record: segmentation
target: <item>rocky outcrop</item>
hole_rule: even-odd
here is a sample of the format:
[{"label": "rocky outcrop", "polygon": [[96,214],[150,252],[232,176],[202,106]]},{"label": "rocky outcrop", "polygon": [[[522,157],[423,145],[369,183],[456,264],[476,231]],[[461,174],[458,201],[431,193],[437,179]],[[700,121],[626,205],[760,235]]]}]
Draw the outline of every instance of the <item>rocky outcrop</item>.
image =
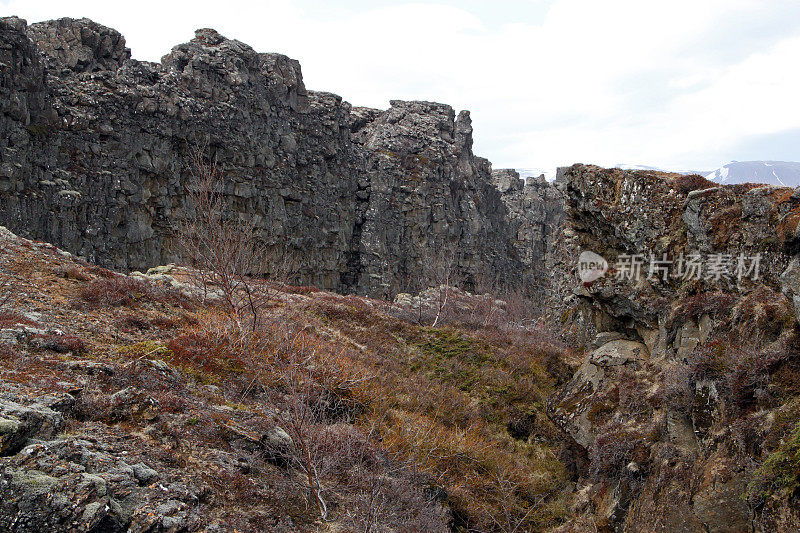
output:
[{"label": "rocky outcrop", "polygon": [[[557,247],[560,285],[563,289],[562,316],[569,327],[580,324],[588,350],[576,374],[548,401],[549,416],[588,454],[589,463],[581,475],[574,513],[589,518],[600,529],[622,531],[788,531],[797,528],[796,497],[781,488],[793,478],[779,469],[784,446],[775,443],[790,438],[794,423],[775,423],[796,412],[800,337],[794,305],[799,199],[791,189],[751,186],[721,187],[696,176],[621,170],[578,165],[559,171],[565,185],[567,223]],[[602,255],[610,268],[600,279],[583,282],[578,276],[578,255],[586,250]],[[586,523],[577,518],[562,530],[585,531]],[[758,272],[752,269],[757,255]]]},{"label": "rocky outcrop", "polygon": [[[177,256],[176,229],[191,208],[185,200],[195,152],[214,159],[225,174],[225,187],[232,216],[256,217],[259,237],[278,249],[302,250],[304,260],[298,277],[307,282],[338,288],[342,260],[350,246],[354,208],[352,201],[361,161],[345,127],[350,107],[335,95],[307,93],[297,63],[283,56],[257,53],[242,42],[227,40],[212,30],[200,30],[192,42],[176,47],[159,65],[127,59],[122,38],[107,29],[85,20],[62,20],[35,25],[26,35],[24,22],[4,23],[5,37],[18,43],[11,53],[22,55],[29,70],[15,69],[9,74],[24,88],[37,82],[39,100],[25,112],[2,116],[5,146],[1,147],[4,171],[0,201],[5,224],[27,235],[52,242],[108,267],[137,269],[164,263]],[[48,65],[46,85],[39,75],[43,66],[36,45]]]},{"label": "rocky outcrop", "polygon": [[472,154],[472,128],[467,111],[457,115],[448,105],[394,101],[389,111],[353,108],[336,95],[306,90],[298,62],[281,55],[262,53],[209,29],[198,30],[193,41],[177,46],[157,64],[133,60],[120,33],[88,20],[63,19],[30,25],[17,18],[0,20],[3,71],[0,155],[0,223],[26,236],[51,242],[101,265],[124,270],[141,270],[180,259],[177,230],[194,208],[186,201],[196,155],[215,162],[224,175],[226,202],[232,217],[254,221],[257,236],[279,257],[298,257],[294,281],[342,291],[383,296],[424,288],[434,256],[447,255],[455,277],[468,289],[489,275],[521,281],[523,272],[541,257],[539,230],[523,229],[527,214],[512,224],[507,217],[508,206],[492,183],[489,162]]},{"label": "rocky outcrop", "polygon": [[507,207],[511,231],[512,241],[518,256],[527,269],[526,273],[526,285],[533,286],[544,292],[552,286],[550,271],[547,266],[548,260],[554,253],[554,247],[562,229],[565,204],[562,190],[555,184],[547,182],[543,176],[521,179],[516,171],[509,169],[492,171],[492,179],[501,196],[503,203]]},{"label": "rocky outcrop", "polygon": [[360,237],[358,260],[360,292],[366,292],[372,281],[384,279],[388,285],[383,295],[395,294],[405,287],[421,288],[418,281],[431,278],[429,269],[452,268],[455,283],[470,288],[497,272],[514,275],[522,271],[522,264],[509,242],[509,222],[499,192],[491,185],[489,161],[472,156],[472,121],[467,110],[457,116],[451,107],[436,103],[392,101],[388,111],[354,122],[353,139],[368,152],[366,178],[357,195],[363,205],[363,216],[355,226]]},{"label": "rocky outcrop", "polygon": [[67,70],[77,73],[86,73],[102,71],[117,71],[131,56],[130,50],[126,46],[125,38],[118,32],[87,19],[75,20],[66,18],[53,21],[31,25],[28,31],[30,37],[44,53],[44,58],[49,70],[57,72]]}]

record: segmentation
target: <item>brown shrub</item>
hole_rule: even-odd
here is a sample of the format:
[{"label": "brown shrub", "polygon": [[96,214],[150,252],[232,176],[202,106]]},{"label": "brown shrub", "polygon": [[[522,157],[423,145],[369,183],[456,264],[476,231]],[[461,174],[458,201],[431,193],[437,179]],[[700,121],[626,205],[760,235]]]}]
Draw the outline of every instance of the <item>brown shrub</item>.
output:
[{"label": "brown shrub", "polygon": [[121,330],[130,332],[148,330],[151,326],[150,321],[145,317],[133,314],[127,314],[115,323]]},{"label": "brown shrub", "polygon": [[636,418],[647,417],[652,413],[652,409],[648,400],[648,388],[645,382],[637,378],[636,373],[630,369],[624,368],[620,372],[617,379],[618,383],[618,387],[619,407],[627,416]]},{"label": "brown shrub", "polygon": [[696,320],[703,315],[706,314],[713,318],[729,316],[732,308],[736,300],[733,295],[719,291],[712,292],[702,292],[684,297],[679,306],[673,310],[668,318],[666,326],[670,333],[670,341],[671,343],[677,333],[677,328],[689,320]]},{"label": "brown shrub", "polygon": [[671,179],[672,185],[679,193],[685,195],[692,191],[716,187],[720,185],[707,179],[702,176],[694,174],[696,175],[688,175],[678,176]]},{"label": "brown shrub", "polygon": [[661,373],[661,380],[659,394],[653,400],[656,408],[660,407],[662,404],[668,406],[671,410],[688,414],[691,410],[693,405],[694,385],[694,377],[692,369],[689,365],[681,362],[675,362]]},{"label": "brown shrub", "polygon": [[786,296],[765,286],[761,286],[738,300],[733,309],[732,322],[734,327],[743,337],[740,342],[747,340],[760,343],[775,341],[785,329],[792,327],[795,321],[791,304]]},{"label": "brown shrub", "polygon": [[103,278],[107,278],[111,279],[119,276],[118,274],[106,268],[91,264],[87,264],[85,268],[91,274],[98,277]]},{"label": "brown shrub", "polygon": [[287,285],[281,287],[281,291],[289,293],[303,295],[308,295],[316,292],[320,292],[320,289],[310,286],[299,286]]},{"label": "brown shrub", "polygon": [[735,352],[734,362],[731,369],[725,376],[725,384],[731,398],[733,407],[738,410],[747,410],[758,405],[772,407],[800,391],[800,353],[795,345],[795,337],[788,337],[763,349],[741,348]]},{"label": "brown shrub", "polygon": [[36,322],[15,311],[8,311],[0,310],[0,328],[15,326],[37,326]]},{"label": "brown shrub", "polygon": [[218,372],[235,363],[232,359],[233,354],[230,353],[230,342],[225,336],[216,332],[198,328],[180,334],[167,342],[167,347],[172,356],[172,361],[180,366],[203,369],[202,370]]},{"label": "brown shrub", "polygon": [[92,281],[81,289],[79,295],[81,300],[90,306],[99,307],[108,307],[131,306],[148,296],[148,287],[140,280],[120,276],[116,276]]},{"label": "brown shrub", "polygon": [[191,306],[190,300],[171,288],[160,287],[142,280],[124,276],[115,275],[110,277],[93,280],[81,289],[79,295],[79,300],[72,302],[73,307],[82,308],[121,307],[133,307],[146,303],[152,303],[156,302],[182,306]]},{"label": "brown shrub", "polygon": [[7,361],[12,359],[15,355],[15,351],[9,345],[4,343],[0,343],[0,360],[4,360]]},{"label": "brown shrub", "polygon": [[187,315],[176,318],[161,316],[156,317],[149,321],[155,328],[169,330],[178,329],[183,325],[196,325],[197,321],[195,318]]},{"label": "brown shrub", "polygon": [[155,397],[158,402],[160,407],[163,412],[172,413],[176,414],[185,412],[189,404],[186,399],[170,392],[163,392],[155,395]]},{"label": "brown shrub", "polygon": [[353,321],[363,323],[369,321],[371,312],[362,306],[357,307],[350,305],[323,303],[317,304],[317,309],[321,316],[334,321]]},{"label": "brown shrub", "polygon": [[76,265],[59,265],[54,270],[54,274],[59,277],[79,281],[88,281],[92,278],[86,271],[86,270]]},{"label": "brown shrub", "polygon": [[627,430],[623,426],[615,424],[611,426],[602,434],[595,439],[589,451],[590,459],[590,470],[592,474],[602,476],[616,476],[625,471],[625,466],[634,461],[640,467],[645,466],[649,458],[649,446],[646,435],[640,432]]},{"label": "brown shrub", "polygon": [[38,334],[31,337],[31,343],[41,349],[50,350],[60,353],[64,353],[71,352],[76,354],[85,353],[89,350],[86,344],[81,338],[74,335]]}]

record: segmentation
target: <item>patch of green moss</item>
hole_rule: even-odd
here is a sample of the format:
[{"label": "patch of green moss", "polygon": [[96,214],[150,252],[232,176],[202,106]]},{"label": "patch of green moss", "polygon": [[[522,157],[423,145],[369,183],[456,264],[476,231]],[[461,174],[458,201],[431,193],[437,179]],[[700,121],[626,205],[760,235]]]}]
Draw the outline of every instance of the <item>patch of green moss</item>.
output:
[{"label": "patch of green moss", "polygon": [[754,480],[748,486],[748,497],[764,498],[774,496],[790,496],[800,489],[800,423],[798,423],[792,432],[780,445],[777,450],[770,454],[762,466],[756,471]]},{"label": "patch of green moss", "polygon": [[42,138],[48,137],[51,133],[53,129],[51,125],[44,123],[39,123],[35,124],[30,124],[24,128],[32,135],[37,137]]},{"label": "patch of green moss", "polygon": [[409,366],[412,371],[426,371],[430,377],[453,384],[460,390],[466,392],[471,392],[477,388],[481,380],[481,369],[493,362],[490,349],[481,341],[467,337],[457,331],[449,329],[443,329],[423,328],[417,337],[408,344],[417,349],[418,354],[409,361]]},{"label": "patch of green moss", "polygon": [[457,359],[480,366],[484,365],[491,361],[491,357],[484,343],[464,336],[457,331],[448,329],[436,329],[428,328],[423,330],[423,337],[412,343],[427,356],[437,359]]},{"label": "patch of green moss", "polygon": [[167,358],[171,357],[172,353],[166,345],[162,342],[154,340],[148,340],[125,346],[118,347],[118,353],[122,356],[128,358],[135,359],[147,357],[148,358],[154,358],[158,357]]}]

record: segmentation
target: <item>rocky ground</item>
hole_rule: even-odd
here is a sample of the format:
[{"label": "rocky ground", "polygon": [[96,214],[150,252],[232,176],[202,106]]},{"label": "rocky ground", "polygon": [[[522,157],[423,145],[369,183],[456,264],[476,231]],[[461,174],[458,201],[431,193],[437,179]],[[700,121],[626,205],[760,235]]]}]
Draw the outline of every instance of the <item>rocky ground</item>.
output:
[{"label": "rocky ground", "polygon": [[[0,466],[0,529],[12,531],[341,531],[362,530],[539,529],[560,523],[565,515],[572,486],[566,462],[572,452],[543,412],[547,396],[571,374],[561,358],[566,348],[545,338],[540,329],[520,327],[513,332],[497,327],[513,312],[509,303],[458,291],[451,295],[444,327],[430,328],[436,297],[395,304],[337,295],[309,287],[275,286],[257,343],[238,347],[223,310],[190,283],[185,269],[165,267],[144,275],[124,276],[87,264],[48,244],[23,240],[3,229],[0,268],[5,304],[0,312]],[[327,507],[322,513],[316,493]]]}]

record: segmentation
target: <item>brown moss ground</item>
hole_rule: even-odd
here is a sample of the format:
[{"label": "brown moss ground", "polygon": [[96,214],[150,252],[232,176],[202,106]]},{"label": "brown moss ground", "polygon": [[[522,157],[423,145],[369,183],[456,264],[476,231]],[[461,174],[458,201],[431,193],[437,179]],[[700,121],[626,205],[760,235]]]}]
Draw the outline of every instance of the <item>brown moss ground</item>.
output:
[{"label": "brown moss ground", "polygon": [[[219,456],[248,450],[248,435],[256,435],[271,415],[270,394],[280,387],[271,372],[286,349],[277,339],[288,329],[332,371],[317,373],[320,388],[347,406],[347,421],[370,437],[372,447],[409,472],[416,472],[417,485],[438,495],[452,515],[452,528],[496,530],[500,519],[523,530],[540,529],[560,523],[566,512],[566,471],[558,459],[559,433],[544,414],[544,400],[566,373],[560,361],[563,350],[540,332],[463,328],[456,325],[433,329],[398,317],[386,303],[295,287],[280,290],[266,313],[263,351],[245,356],[224,341],[224,312],[210,304],[189,300],[157,287],[145,287],[117,300],[107,298],[122,278],[64,256],[48,245],[19,240],[5,247],[0,268],[18,289],[15,307],[39,326],[59,330],[84,342],[86,353],[58,352],[29,345],[3,352],[0,380],[33,396],[48,393],[70,392],[80,399],[69,431],[74,435],[116,435],[131,454],[135,449],[160,467],[205,485],[215,496],[204,503],[206,515],[243,530],[262,530],[284,513],[301,529],[321,528],[305,498],[286,481],[286,472],[252,455],[245,470],[220,462]],[[156,416],[138,414],[115,419],[107,403],[110,395],[126,386],[140,389],[159,402]],[[332,486],[333,521],[340,520],[351,495]],[[352,378],[345,386],[328,383],[326,375]],[[147,361],[166,361],[171,372],[160,372]],[[522,427],[536,419],[535,430],[509,432],[509,427]],[[96,369],[105,364],[111,373]]]}]

